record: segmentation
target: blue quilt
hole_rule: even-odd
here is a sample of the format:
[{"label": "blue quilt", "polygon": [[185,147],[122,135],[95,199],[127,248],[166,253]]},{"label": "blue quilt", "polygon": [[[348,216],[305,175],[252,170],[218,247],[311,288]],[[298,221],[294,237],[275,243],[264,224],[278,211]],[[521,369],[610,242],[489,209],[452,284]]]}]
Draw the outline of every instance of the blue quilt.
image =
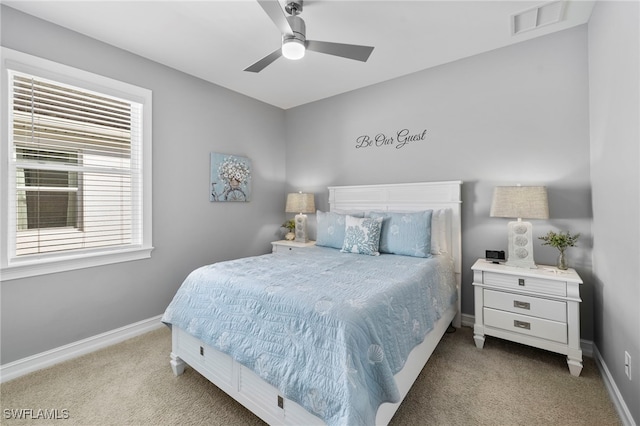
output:
[{"label": "blue quilt", "polygon": [[422,342],[435,323],[456,298],[453,262],[447,257],[419,258],[386,254],[373,256],[345,253],[326,247],[313,247],[282,254],[271,254],[217,263],[196,269],[186,279],[165,312],[162,321],[180,328],[211,346],[229,355],[252,370],[288,398],[298,403],[330,425],[373,425],[378,407],[382,402],[397,402],[401,399],[393,377],[402,368],[411,350]]}]

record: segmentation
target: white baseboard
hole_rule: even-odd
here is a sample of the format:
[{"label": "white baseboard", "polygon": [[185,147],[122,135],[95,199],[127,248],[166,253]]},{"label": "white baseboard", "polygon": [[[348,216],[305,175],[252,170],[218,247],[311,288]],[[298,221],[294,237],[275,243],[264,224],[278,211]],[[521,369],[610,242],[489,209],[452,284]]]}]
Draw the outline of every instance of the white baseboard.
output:
[{"label": "white baseboard", "polygon": [[475,323],[475,317],[474,315],[466,314],[462,313],[461,318],[462,326],[471,327],[472,329]]},{"label": "white baseboard", "polygon": [[160,320],[162,315],[154,317],[91,337],[47,351],[0,366],[0,384],[38,370],[54,365],[103,348],[159,328],[163,326]]},{"label": "white baseboard", "polygon": [[592,341],[581,339],[580,341],[580,345],[584,356],[586,356],[592,358],[594,357],[594,345],[593,341]]},{"label": "white baseboard", "polygon": [[594,359],[603,379],[608,392],[621,419],[624,425],[629,426],[635,426],[636,424],[608,368],[596,346],[593,344]]}]

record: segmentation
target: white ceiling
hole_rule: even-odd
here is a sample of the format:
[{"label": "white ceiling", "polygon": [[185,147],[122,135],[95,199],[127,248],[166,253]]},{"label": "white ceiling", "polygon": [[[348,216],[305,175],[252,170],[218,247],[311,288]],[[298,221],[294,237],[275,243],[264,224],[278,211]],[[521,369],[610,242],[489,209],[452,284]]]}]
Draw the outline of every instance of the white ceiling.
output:
[{"label": "white ceiling", "polygon": [[308,39],[376,46],[367,63],[310,52],[302,60],[292,61],[281,58],[256,75],[242,70],[279,47],[282,38],[277,28],[255,0],[209,1],[17,1],[2,0],[4,4],[14,8],[259,100],[286,109],[384,81],[477,54],[586,23],[595,2],[580,0],[567,1],[563,21],[511,36],[511,15],[547,2],[543,1],[417,1],[376,1],[306,0],[301,16],[306,22]]}]

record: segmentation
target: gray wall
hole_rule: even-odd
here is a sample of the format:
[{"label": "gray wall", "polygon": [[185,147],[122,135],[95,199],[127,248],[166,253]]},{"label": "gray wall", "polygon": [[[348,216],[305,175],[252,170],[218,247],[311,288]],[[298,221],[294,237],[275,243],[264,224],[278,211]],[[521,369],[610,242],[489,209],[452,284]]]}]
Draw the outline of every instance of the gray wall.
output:
[{"label": "gray wall", "polygon": [[[552,228],[582,233],[578,248],[568,250],[569,260],[585,281],[582,291],[582,338],[593,339],[593,284],[591,274],[591,203],[589,173],[588,77],[587,68],[587,28],[583,26],[493,51],[286,111],[287,153],[287,182],[289,189],[315,191],[319,209],[328,209],[326,185],[341,185],[463,179],[463,313],[474,315],[471,266],[478,257],[483,257],[485,249],[507,249],[507,220],[488,216],[494,185],[541,184],[548,187],[551,218],[547,221],[533,220],[534,235],[541,236]],[[355,148],[358,136],[382,133],[395,138],[395,132],[405,128],[417,133],[427,130],[425,141],[412,142],[398,150],[393,144],[381,147]],[[543,245],[536,239],[534,246],[535,260],[541,264],[556,264],[557,250]]]},{"label": "gray wall", "polygon": [[[583,233],[578,248],[571,249],[568,257],[586,282],[582,288],[582,338],[594,340],[637,423],[639,419],[638,361],[640,357],[638,261],[639,213],[638,93],[638,4],[633,2],[597,4],[588,29],[581,27],[484,54],[290,110],[285,112],[2,6],[1,45],[152,89],[154,96],[153,198],[154,249],[152,259],[0,283],[2,364],[160,314],[187,273],[204,263],[268,252],[269,242],[278,236],[286,190],[316,191],[318,208],[327,209],[327,185],[463,179],[463,313],[474,315],[470,265],[488,249],[506,249],[506,220],[488,217],[492,187],[504,184],[543,184],[549,187],[551,219],[533,222],[537,236],[553,228]],[[208,201],[209,151],[248,155],[254,162],[254,198],[249,204],[213,204]],[[427,129],[426,138],[403,147],[355,148],[358,136],[383,133],[390,137],[405,127],[418,134]],[[556,252],[535,242],[536,262],[554,264]],[[625,379],[622,363],[624,350],[633,354],[635,381]]]},{"label": "gray wall", "polygon": [[[6,363],[161,314],[184,278],[195,267],[217,261],[270,252],[270,241],[278,238],[283,217],[285,183],[284,162],[284,114],[281,109],[270,106],[16,11],[2,5],[1,39],[4,46],[147,88],[153,90],[153,245],[152,259],[10,281],[1,282],[1,364]],[[248,156],[253,162],[253,199],[248,203],[209,203],[209,155],[211,151]]]},{"label": "gray wall", "polygon": [[[639,33],[640,9],[638,2],[597,2],[589,24],[589,38],[591,172],[594,216],[593,225],[593,262],[595,313],[595,343],[602,356],[636,423],[640,424],[640,275],[640,131],[639,127],[640,107],[639,97],[640,53]],[[632,382],[624,374],[624,351],[630,352],[632,359]]]}]

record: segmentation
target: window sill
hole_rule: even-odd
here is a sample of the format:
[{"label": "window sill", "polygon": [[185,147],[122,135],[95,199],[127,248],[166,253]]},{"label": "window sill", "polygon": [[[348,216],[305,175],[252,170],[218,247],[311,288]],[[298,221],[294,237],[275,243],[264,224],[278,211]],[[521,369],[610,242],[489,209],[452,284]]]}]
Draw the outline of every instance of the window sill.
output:
[{"label": "window sill", "polygon": [[54,273],[64,272],[81,269],[118,263],[150,258],[153,247],[122,250],[106,253],[102,252],[98,253],[43,259],[31,259],[27,261],[15,261],[11,265],[3,267],[0,272],[0,281],[6,281],[36,276]]}]

